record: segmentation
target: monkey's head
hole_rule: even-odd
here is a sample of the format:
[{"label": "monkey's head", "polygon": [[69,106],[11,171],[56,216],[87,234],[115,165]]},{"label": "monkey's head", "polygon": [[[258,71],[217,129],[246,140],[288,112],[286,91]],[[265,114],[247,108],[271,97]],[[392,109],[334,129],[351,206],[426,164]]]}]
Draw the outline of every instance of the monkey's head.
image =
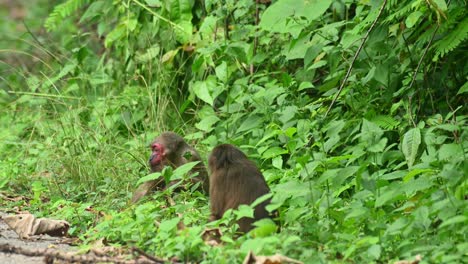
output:
[{"label": "monkey's head", "polygon": [[172,165],[174,162],[174,156],[181,147],[184,142],[183,138],[176,134],[172,132],[165,132],[159,136],[151,143],[150,147],[152,152],[149,159],[149,164],[152,172],[161,171],[165,165]]},{"label": "monkey's head", "polygon": [[208,164],[211,171],[217,170],[245,160],[247,160],[247,156],[238,148],[230,144],[222,144],[217,146],[212,150],[209,160]]}]

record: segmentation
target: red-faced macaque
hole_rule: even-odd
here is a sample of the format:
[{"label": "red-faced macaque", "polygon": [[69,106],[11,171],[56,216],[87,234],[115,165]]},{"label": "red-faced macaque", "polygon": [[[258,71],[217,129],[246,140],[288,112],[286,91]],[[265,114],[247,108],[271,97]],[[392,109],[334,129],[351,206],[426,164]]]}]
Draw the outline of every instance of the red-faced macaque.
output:
[{"label": "red-faced macaque", "polygon": [[[222,144],[214,148],[210,155],[208,163],[211,172],[210,179],[210,194],[211,212],[210,221],[219,220],[228,209],[237,209],[239,205],[244,204],[249,205],[258,198],[270,192],[269,188],[262,174],[253,162],[249,160],[243,152],[234,146],[229,144]],[[270,217],[268,212],[264,207],[269,204],[270,199],[261,203],[254,208],[254,218],[241,218],[238,222],[240,231],[245,233],[249,231],[253,228],[252,223],[260,219]]]},{"label": "red-faced macaque", "polygon": [[[170,166],[174,169],[189,162],[200,161],[190,172],[190,174],[198,173],[198,176],[192,177],[190,181],[194,184],[200,182],[202,188],[205,193],[209,193],[209,181],[206,169],[197,151],[186,143],[182,137],[173,132],[165,132],[156,138],[150,145],[152,152],[149,161],[151,172],[160,172],[166,166]],[[140,185],[134,193],[132,199],[132,203],[135,203],[149,193],[157,189],[163,189],[165,186],[165,182],[162,177],[157,179],[148,181]],[[173,186],[177,181],[168,184]]]}]

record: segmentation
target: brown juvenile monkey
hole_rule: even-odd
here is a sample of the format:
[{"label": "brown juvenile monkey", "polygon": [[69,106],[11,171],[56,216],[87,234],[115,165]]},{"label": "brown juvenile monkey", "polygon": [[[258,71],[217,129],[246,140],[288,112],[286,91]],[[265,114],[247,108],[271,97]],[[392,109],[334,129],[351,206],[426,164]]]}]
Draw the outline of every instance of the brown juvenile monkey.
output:
[{"label": "brown juvenile monkey", "polygon": [[[200,161],[189,173],[192,174],[198,172],[198,176],[191,178],[191,182],[194,183],[201,182],[201,185],[205,193],[209,193],[209,181],[206,169],[197,151],[186,143],[182,137],[173,132],[164,132],[153,141],[150,146],[152,153],[149,159],[149,164],[152,172],[160,172],[166,166],[170,166],[175,169],[176,168],[187,163],[195,161]],[[156,189],[165,187],[164,179],[160,178],[148,181],[140,185],[134,193],[132,199],[132,203],[135,203],[150,192]],[[177,181],[169,183],[173,186]]]},{"label": "brown juvenile monkey", "polygon": [[[234,146],[229,144],[221,144],[214,148],[210,155],[208,163],[211,172],[210,179],[210,194],[211,212],[210,221],[219,220],[228,209],[237,209],[239,205],[244,204],[249,205],[259,197],[271,192],[262,174],[253,162],[249,160],[243,152]],[[269,213],[264,207],[270,203],[270,199],[258,205],[254,208],[254,218],[241,218],[238,222],[241,232],[248,232],[253,228],[252,223],[260,219],[269,217]]]}]

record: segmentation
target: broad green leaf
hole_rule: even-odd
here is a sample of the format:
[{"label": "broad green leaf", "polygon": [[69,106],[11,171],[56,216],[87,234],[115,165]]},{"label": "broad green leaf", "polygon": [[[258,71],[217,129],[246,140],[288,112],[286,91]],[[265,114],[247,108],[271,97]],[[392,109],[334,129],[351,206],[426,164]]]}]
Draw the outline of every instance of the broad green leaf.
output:
[{"label": "broad green leaf", "polygon": [[190,162],[182,165],[178,167],[173,171],[173,176],[170,178],[173,179],[183,179],[185,175],[193,169],[196,165],[200,163],[200,161],[193,161],[195,162]]},{"label": "broad green leaf", "polygon": [[223,62],[215,68],[216,75],[220,81],[224,82],[222,83],[227,83],[228,79],[228,71],[227,64],[225,61],[221,61]]},{"label": "broad green leaf", "polygon": [[410,197],[419,191],[423,191],[425,194],[427,189],[431,188],[434,184],[433,185],[432,180],[427,177],[422,176],[418,178],[405,183],[403,189],[408,197]]},{"label": "broad green leaf", "polygon": [[281,112],[281,114],[278,119],[284,124],[285,124],[289,121],[294,118],[298,110],[296,106],[286,106]]},{"label": "broad green leaf", "polygon": [[389,225],[386,231],[386,233],[390,234],[391,235],[396,234],[400,234],[402,229],[406,227],[408,225],[408,221],[404,218],[402,217],[397,219],[396,220],[396,221]]},{"label": "broad green leaf", "polygon": [[324,151],[328,153],[331,150],[335,147],[341,139],[339,135],[337,134],[332,136],[324,143],[323,148],[324,146]]},{"label": "broad green leaf", "polygon": [[414,169],[409,172],[403,177],[403,182],[407,182],[412,179],[417,175],[425,173],[433,172],[433,170],[431,169]]},{"label": "broad green leaf", "polygon": [[352,207],[352,208],[348,214],[346,215],[345,220],[347,219],[358,218],[365,216],[369,214],[369,210],[368,208],[363,206],[358,206],[360,207]]},{"label": "broad green leaf", "polygon": [[445,144],[441,146],[438,152],[439,156],[439,159],[443,160],[460,161],[464,160],[466,157],[465,158],[466,153],[463,152],[463,148],[461,144],[457,144],[454,143],[450,144]]},{"label": "broad green leaf", "polygon": [[170,50],[167,52],[162,56],[161,61],[163,63],[171,63],[179,51],[179,49],[174,49],[176,50]]},{"label": "broad green leaf", "polygon": [[414,25],[418,23],[419,19],[423,14],[423,13],[419,11],[415,11],[409,15],[408,16],[405,21],[405,23],[408,28],[412,28]]},{"label": "broad green leaf", "polygon": [[123,24],[120,24],[107,34],[104,44],[106,48],[108,48],[117,40],[125,36],[127,31],[127,27]]},{"label": "broad green leaf", "polygon": [[264,159],[268,159],[273,158],[279,156],[283,154],[287,154],[288,152],[288,151],[280,147],[273,147],[268,149],[263,153],[262,154],[262,158]]},{"label": "broad green leaf", "polygon": [[142,183],[152,180],[158,179],[161,175],[161,172],[155,172],[140,178],[137,182],[136,184],[139,185]]},{"label": "broad green leaf", "polygon": [[239,133],[250,130],[255,128],[259,128],[260,127],[262,123],[262,119],[260,116],[256,115],[250,115],[240,126],[237,130],[237,133]]},{"label": "broad green leaf", "polygon": [[313,45],[311,41],[310,40],[310,36],[308,35],[304,35],[304,36],[296,40],[292,40],[287,49],[283,49],[283,55],[285,56],[287,60],[302,59],[304,58],[307,51],[311,45]]},{"label": "broad green leaf", "polygon": [[235,214],[237,219],[239,219],[244,217],[253,218],[254,216],[254,211],[252,207],[248,205],[243,204],[241,205],[240,205],[236,211],[234,211]]},{"label": "broad green leaf", "polygon": [[333,184],[337,186],[339,186],[343,184],[347,178],[348,178],[354,175],[359,170],[360,166],[349,166],[342,169],[340,169],[336,176],[333,180]]},{"label": "broad green leaf", "polygon": [[370,152],[376,153],[383,152],[387,144],[388,140],[387,138],[381,138],[380,141],[368,147],[367,150]]},{"label": "broad green leaf", "polygon": [[220,119],[215,115],[211,116],[209,116],[204,118],[199,122],[195,124],[195,127],[200,130],[207,132],[209,132],[213,130],[215,128],[213,127]]},{"label": "broad green leaf", "polygon": [[457,93],[457,95],[468,92],[468,82],[464,82],[466,83],[461,87]]},{"label": "broad green leaf", "polygon": [[395,172],[388,173],[383,175],[379,177],[379,179],[386,180],[390,180],[402,178],[407,174],[405,171],[393,171]]},{"label": "broad green leaf", "polygon": [[264,202],[265,201],[266,201],[272,197],[273,195],[272,193],[268,193],[266,194],[265,194],[259,197],[253,202],[252,202],[251,206],[254,207]]},{"label": "broad green leaf", "polygon": [[102,15],[102,9],[105,7],[106,1],[98,0],[99,1],[95,1],[91,4],[89,6],[81,17],[79,21],[79,23],[82,23],[87,20]]},{"label": "broad green leaf", "polygon": [[283,158],[281,156],[277,156],[272,159],[272,163],[273,167],[274,167],[278,169],[282,169],[283,165]]},{"label": "broad green leaf", "polygon": [[157,44],[156,44],[146,50],[146,52],[142,53],[137,53],[136,60],[143,63],[152,61],[153,60],[157,57],[160,56],[160,46]]},{"label": "broad green leaf", "polygon": [[367,253],[375,259],[379,259],[381,255],[381,250],[382,252],[381,246],[377,244],[375,244],[368,248]]},{"label": "broad green leaf", "polygon": [[138,23],[137,19],[127,19],[125,22],[126,27],[127,25],[127,29],[130,33],[131,32],[135,30],[137,25],[138,25]]},{"label": "broad green leaf", "polygon": [[202,81],[197,81],[192,85],[192,89],[196,96],[200,99],[212,106],[213,106],[214,100],[220,93],[222,91],[217,86],[216,78],[213,76],[209,76],[206,80]]},{"label": "broad green leaf", "polygon": [[305,81],[307,82],[301,82],[301,83],[298,88],[298,91],[301,91],[307,89],[313,88],[315,87],[311,82]]},{"label": "broad green leaf", "polygon": [[453,225],[460,223],[464,223],[464,225],[468,224],[468,217],[465,215],[457,215],[443,222],[439,227],[440,228],[442,228],[446,226]]},{"label": "broad green leaf", "polygon": [[401,183],[394,183],[394,184],[384,187],[380,188],[380,194],[376,199],[375,204],[375,208],[380,207],[388,203],[396,200],[401,199],[401,194],[403,194],[403,189],[401,185]]},{"label": "broad green leaf", "polygon": [[253,224],[255,227],[251,232],[252,236],[257,237],[265,237],[267,236],[275,233],[277,229],[277,227],[275,223],[272,219],[268,218],[264,218],[257,221]]},{"label": "broad green leaf", "polygon": [[148,6],[153,7],[159,7],[157,8],[161,7],[161,1],[159,0],[145,0],[145,2],[146,2]]},{"label": "broad green leaf", "polygon": [[184,44],[186,44],[190,42],[192,35],[193,30],[193,26],[191,22],[189,21],[182,20],[177,23],[178,27],[175,30],[176,39],[179,43]]},{"label": "broad green leaf", "polygon": [[307,19],[309,23],[316,19],[321,17],[329,7],[332,2],[331,0],[279,0],[266,9],[261,18],[260,27],[268,31],[283,33],[291,33],[295,36],[297,36],[304,26],[295,21],[303,18]]},{"label": "broad green leaf", "polygon": [[368,83],[369,81],[373,79],[375,72],[376,68],[374,65],[368,72],[366,76],[365,77],[361,79],[361,83],[364,85]]},{"label": "broad green leaf", "polygon": [[213,38],[213,34],[215,33],[216,25],[217,18],[214,16],[209,16],[205,17],[200,27],[199,32],[203,40],[204,39],[209,40],[212,38]]},{"label": "broad green leaf", "polygon": [[403,138],[402,145],[402,151],[405,156],[407,163],[410,168],[412,167],[416,159],[418,149],[421,143],[421,138],[420,129],[418,128],[413,128],[406,132]]},{"label": "broad green leaf", "polygon": [[167,220],[163,220],[159,225],[159,232],[168,232],[175,229],[177,226],[177,224],[182,220],[178,218],[174,218]]},{"label": "broad green leaf", "polygon": [[96,72],[92,74],[89,80],[90,84],[94,85],[92,86],[99,85],[108,83],[112,83],[113,81],[113,80],[110,76],[103,72]]},{"label": "broad green leaf", "polygon": [[447,5],[445,1],[446,0],[431,0],[433,1],[431,2],[436,4],[438,9],[441,11],[447,11]]}]

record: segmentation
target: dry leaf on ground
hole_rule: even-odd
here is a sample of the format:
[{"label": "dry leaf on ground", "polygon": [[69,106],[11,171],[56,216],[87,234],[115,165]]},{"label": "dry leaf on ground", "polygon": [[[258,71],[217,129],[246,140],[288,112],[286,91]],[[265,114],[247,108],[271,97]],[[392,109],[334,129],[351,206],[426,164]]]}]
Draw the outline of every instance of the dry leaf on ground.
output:
[{"label": "dry leaf on ground", "polygon": [[418,255],[415,256],[415,260],[403,260],[395,262],[394,264],[417,264],[422,260],[422,256],[418,254]]},{"label": "dry leaf on ground", "polygon": [[20,238],[25,239],[29,238],[29,236],[45,234],[52,236],[64,236],[67,234],[70,224],[63,220],[56,220],[44,218],[37,218],[31,214],[20,214],[16,215],[10,215],[3,217],[4,221],[10,228],[18,234]]},{"label": "dry leaf on ground", "polygon": [[276,254],[272,256],[255,256],[251,250],[247,255],[243,262],[243,264],[280,264],[287,263],[302,264],[303,262],[286,257],[279,254]]}]

